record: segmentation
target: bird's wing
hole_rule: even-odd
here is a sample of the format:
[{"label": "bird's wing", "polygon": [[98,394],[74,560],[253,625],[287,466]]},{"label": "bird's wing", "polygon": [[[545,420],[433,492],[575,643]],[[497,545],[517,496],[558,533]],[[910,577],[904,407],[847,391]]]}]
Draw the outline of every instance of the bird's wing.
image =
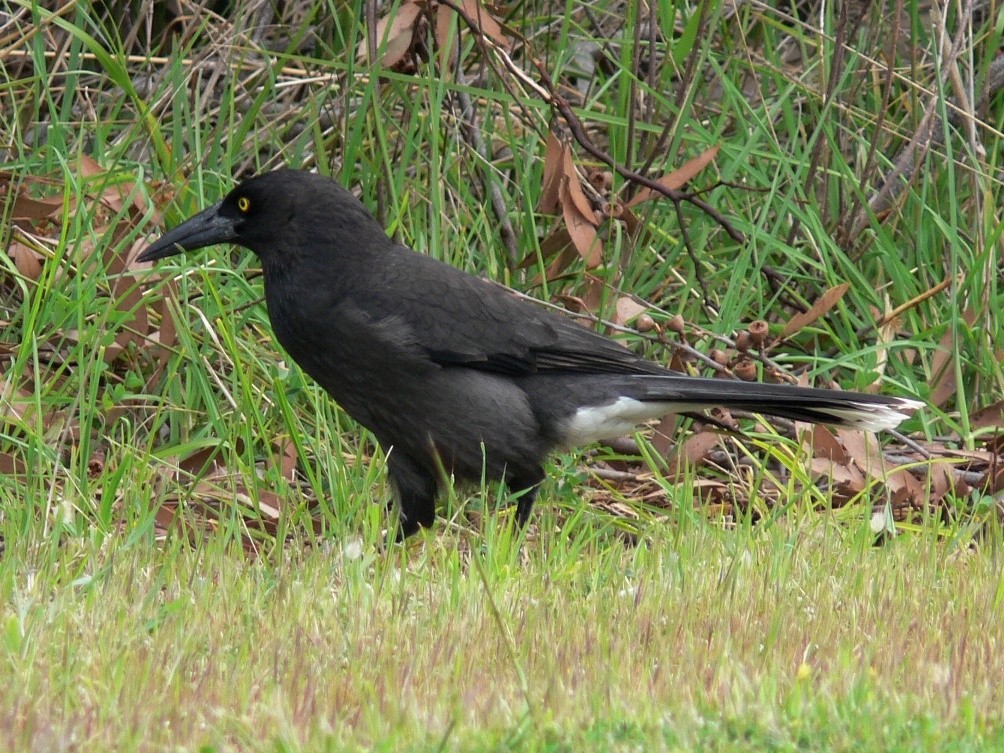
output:
[{"label": "bird's wing", "polygon": [[408,321],[417,342],[434,362],[441,365],[461,366],[515,375],[555,371],[587,373],[666,373],[660,367],[640,357],[621,345],[560,315],[517,297],[501,286],[473,276],[423,255],[400,247],[400,255],[380,271],[381,285],[369,287],[380,291],[368,305],[375,316],[394,316]]}]

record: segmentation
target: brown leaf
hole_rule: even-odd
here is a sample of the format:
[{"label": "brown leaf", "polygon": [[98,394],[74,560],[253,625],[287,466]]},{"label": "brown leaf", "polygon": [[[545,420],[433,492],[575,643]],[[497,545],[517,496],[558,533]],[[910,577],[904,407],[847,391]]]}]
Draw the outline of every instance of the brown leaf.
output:
[{"label": "brown leaf", "polygon": [[563,153],[568,147],[562,145],[553,132],[549,132],[545,148],[543,182],[543,189],[540,196],[537,209],[543,213],[549,214],[555,212],[559,205],[563,158]]},{"label": "brown leaf", "polygon": [[156,525],[160,530],[161,536],[169,533],[172,529],[178,516],[178,508],[177,503],[171,503],[165,502],[157,507],[155,514],[155,519]]},{"label": "brown leaf", "polygon": [[[678,445],[679,450],[668,458],[668,467],[666,473],[666,477],[677,482],[683,481],[683,475],[688,468],[692,469],[705,463],[710,452],[718,443],[720,436],[717,432],[709,431],[702,431],[688,437],[683,443]],[[664,424],[660,423],[660,427]]]},{"label": "brown leaf", "polygon": [[176,462],[178,468],[190,476],[204,476],[216,472],[221,468],[220,452],[221,446],[218,442],[202,448],[190,453]]},{"label": "brown leaf", "polygon": [[281,476],[285,479],[291,481],[295,480],[297,460],[297,452],[295,443],[287,436],[282,436],[273,441],[272,446],[275,454],[271,457],[271,461],[279,470]]},{"label": "brown leaf", "polygon": [[784,340],[827,314],[844,296],[851,287],[849,281],[832,287],[823,293],[807,311],[796,314],[789,320],[776,340],[775,344]]},{"label": "brown leaf", "polygon": [[[571,238],[568,233],[567,229],[562,223],[540,243],[540,252],[541,256],[545,261],[551,258],[572,246]],[[530,266],[538,260],[535,254],[528,257],[529,262],[525,266]]]},{"label": "brown leaf", "polygon": [[456,37],[452,33],[456,26],[455,21],[458,15],[451,9],[441,5],[435,11],[435,38],[438,51],[440,75],[450,81],[453,79],[453,67],[455,41]]},{"label": "brown leaf", "polygon": [[[422,10],[417,3],[405,1],[393,16],[386,16],[378,21],[376,30],[377,52],[381,54],[379,64],[384,67],[391,68],[401,62],[412,46],[416,23]],[[356,55],[361,59],[365,59],[368,55],[369,40],[365,38],[360,41]]]},{"label": "brown leaf", "polygon": [[562,183],[567,190],[567,199],[563,194],[561,197],[563,206],[570,199],[579,215],[590,224],[597,226],[600,220],[584,192],[582,188],[578,173],[574,165],[570,148],[566,147],[563,151],[563,157],[562,172],[565,179]]},{"label": "brown leaf", "polygon": [[274,534],[276,530],[274,525],[279,519],[281,514],[282,500],[277,494],[269,490],[259,489],[258,494],[257,509],[266,520],[270,533]]},{"label": "brown leaf", "polygon": [[29,246],[17,240],[11,239],[9,247],[9,252],[13,259],[16,269],[27,279],[34,281],[40,277],[42,270],[42,266],[40,262],[40,257]]},{"label": "brown leaf", "polygon": [[146,342],[150,343],[157,342],[157,367],[147,380],[147,384],[152,388],[159,380],[161,376],[166,369],[173,347],[177,341],[177,328],[172,307],[168,302],[175,297],[175,285],[173,281],[167,281],[164,296],[154,304],[154,310],[160,314],[160,330],[148,335]]},{"label": "brown leaf", "polygon": [[625,325],[647,311],[647,307],[639,303],[629,296],[620,296],[617,301],[613,320],[615,324],[621,325]]},{"label": "brown leaf", "polygon": [[[112,304],[117,311],[132,312],[132,316],[126,319],[117,333],[112,344],[106,348],[103,356],[106,363],[111,365],[133,342],[140,348],[145,347],[151,330],[148,309],[142,295],[136,286],[136,280],[130,275],[123,274],[118,276],[112,286]],[[116,288],[129,282],[135,286],[118,296]]]},{"label": "brown leaf", "polygon": [[658,423],[654,426],[651,442],[652,446],[661,457],[669,457],[670,452],[675,444],[677,429],[678,414],[671,413],[662,417]]},{"label": "brown leaf", "polygon": [[812,458],[808,464],[813,474],[829,481],[832,485],[834,500],[843,504],[865,489],[865,480],[859,469],[854,466],[837,463],[825,458]]},{"label": "brown leaf", "polygon": [[[0,196],[5,198],[12,185],[18,186],[10,211],[10,219],[14,221],[25,221],[30,222],[55,217],[60,214],[64,203],[63,189],[64,185],[62,181],[57,181],[39,176],[0,170]],[[31,186],[40,187],[50,193],[54,191],[58,194],[37,199],[30,197],[28,190]],[[75,196],[66,197],[70,214],[75,209],[76,203]]]},{"label": "brown leaf", "polygon": [[848,457],[837,438],[828,427],[816,424],[812,426],[808,434],[809,443],[814,457],[824,458],[839,464],[844,464],[848,462]]},{"label": "brown leaf", "polygon": [[1004,430],[1004,400],[999,400],[971,414],[970,419],[970,424],[972,428],[981,430],[992,429]]},{"label": "brown leaf", "polygon": [[693,480],[691,488],[693,492],[694,502],[700,505],[702,509],[706,509],[708,516],[725,517],[734,513],[736,499],[730,493],[730,486],[724,482],[716,479],[706,479],[701,478]]},{"label": "brown leaf", "polygon": [[931,481],[931,490],[930,503],[940,502],[946,495],[950,491],[954,490],[955,486],[955,476],[952,462],[945,460],[939,460],[935,459],[930,462],[929,469],[929,477]]},{"label": "brown leaf", "polygon": [[587,314],[592,313],[590,307],[582,297],[565,293],[560,293],[555,295],[555,299],[562,304],[566,311],[574,314],[578,314],[582,313]]},{"label": "brown leaf", "polygon": [[920,481],[905,469],[900,468],[889,473],[884,480],[885,485],[892,493],[894,501],[900,503],[908,501],[915,506],[921,506],[925,500],[925,491]]},{"label": "brown leaf", "polygon": [[63,201],[62,197],[53,197],[38,199],[33,199],[22,192],[17,195],[11,208],[11,220],[20,220],[35,221],[43,219],[57,217],[61,212]]},{"label": "brown leaf", "polygon": [[642,224],[634,212],[626,206],[622,205],[621,214],[620,212],[619,220],[625,224],[627,231],[630,235],[634,235]]},{"label": "brown leaf", "polygon": [[7,475],[24,476],[27,474],[27,466],[21,459],[5,452],[0,452],[0,473]]},{"label": "brown leaf", "polygon": [[996,495],[1004,489],[1004,465],[998,465],[998,466],[988,469],[983,485],[984,493]]},{"label": "brown leaf", "polygon": [[[954,366],[953,348],[955,344],[955,332],[950,326],[941,339],[932,361],[931,393],[929,403],[938,407],[943,407],[948,400],[956,394],[956,378]],[[966,324],[971,326],[975,319],[975,313],[970,309],[966,309],[961,315]]]},{"label": "brown leaf", "polygon": [[86,154],[81,154],[78,159],[78,166],[81,176],[89,178],[102,174],[104,170],[97,161]]},{"label": "brown leaf", "polygon": [[873,447],[876,443],[874,435],[866,432],[841,428],[836,428],[835,432],[843,447],[848,457],[849,462],[855,465],[870,477],[882,478],[885,472],[884,461],[881,455],[869,451],[869,447]]},{"label": "brown leaf", "polygon": [[30,392],[16,385],[16,380],[9,374],[0,383],[0,421],[9,419],[14,422],[26,421],[34,414],[34,401]]},{"label": "brown leaf", "polygon": [[585,275],[585,290],[581,297],[586,305],[588,311],[594,314],[598,312],[604,298],[605,290],[605,284],[603,280],[592,275]]},{"label": "brown leaf", "polygon": [[568,233],[575,249],[584,260],[587,269],[595,268],[602,262],[603,254],[602,243],[597,234],[595,226],[590,219],[582,215],[571,196],[569,190],[569,181],[563,177],[561,184],[561,199],[562,211]]},{"label": "brown leaf", "polygon": [[566,231],[562,230],[566,240],[564,247],[557,256],[546,268],[543,275],[535,275],[532,282],[533,286],[542,284],[543,280],[550,282],[560,278],[565,274],[565,270],[579,257],[576,251],[571,245]]},{"label": "brown leaf", "polygon": [[[104,205],[117,213],[121,211],[129,203],[139,212],[143,212],[145,208],[140,192],[135,191],[135,184],[131,182],[117,182],[108,184],[97,198]],[[91,178],[107,174],[97,161],[86,154],[81,154],[78,160],[78,168],[82,177]]]},{"label": "brown leaf", "polygon": [[123,203],[131,199],[130,205],[141,216],[153,207],[147,205],[145,192],[137,189],[136,183],[131,181],[122,181],[113,185],[109,190],[114,191]]},{"label": "brown leaf", "polygon": [[924,489],[920,482],[905,469],[901,468],[889,470],[880,445],[872,433],[842,429],[837,429],[837,433],[853,465],[862,471],[865,479],[881,482],[890,492],[894,504],[901,506],[908,501],[917,504],[924,501]]},{"label": "brown leaf", "polygon": [[[689,160],[675,170],[655,181],[661,185],[671,190],[678,190],[695,177],[711,163],[719,151],[719,146],[715,145],[696,157]],[[644,186],[625,206],[633,207],[650,199],[664,195],[652,189]]]},{"label": "brown leaf", "polygon": [[485,10],[477,0],[462,0],[461,5],[468,16],[478,24],[482,33],[504,49],[509,50],[511,43],[509,39],[504,33],[498,21]]}]

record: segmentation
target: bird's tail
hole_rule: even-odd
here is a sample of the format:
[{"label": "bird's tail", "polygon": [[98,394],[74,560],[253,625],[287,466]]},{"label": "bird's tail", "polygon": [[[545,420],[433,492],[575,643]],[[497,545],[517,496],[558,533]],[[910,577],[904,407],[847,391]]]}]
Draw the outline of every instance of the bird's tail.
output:
[{"label": "bird's tail", "polygon": [[614,377],[603,375],[591,379],[579,378],[572,391],[566,379],[559,388],[545,392],[548,399],[540,408],[541,413],[554,406],[566,406],[556,424],[558,435],[564,445],[577,446],[630,433],[639,423],[671,413],[690,414],[716,407],[741,410],[802,421],[874,431],[893,428],[924,404],[917,400],[844,391],[687,376],[643,374]]},{"label": "bird's tail", "polygon": [[922,402],[913,399],[834,390],[730,380],[692,377],[666,377],[645,375],[638,377],[642,389],[630,397],[649,403],[672,403],[674,412],[701,410],[717,406],[776,416],[795,420],[875,431],[894,428],[922,406]]}]

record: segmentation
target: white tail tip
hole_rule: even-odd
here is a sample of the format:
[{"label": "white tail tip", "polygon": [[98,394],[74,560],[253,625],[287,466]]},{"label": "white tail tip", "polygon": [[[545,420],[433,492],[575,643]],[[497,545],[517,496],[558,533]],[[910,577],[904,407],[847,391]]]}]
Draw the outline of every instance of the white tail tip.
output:
[{"label": "white tail tip", "polygon": [[925,405],[922,401],[906,398],[893,398],[887,403],[850,403],[847,407],[839,408],[824,408],[819,411],[833,416],[842,425],[874,432],[885,430],[894,429],[904,420],[908,418],[917,410]]}]

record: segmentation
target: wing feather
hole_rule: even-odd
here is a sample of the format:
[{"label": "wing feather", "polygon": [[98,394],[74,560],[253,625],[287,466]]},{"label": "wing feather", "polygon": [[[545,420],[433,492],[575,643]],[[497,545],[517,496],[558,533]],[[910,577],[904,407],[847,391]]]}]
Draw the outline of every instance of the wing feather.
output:
[{"label": "wing feather", "polygon": [[520,298],[502,286],[464,273],[451,266],[399,246],[392,250],[387,264],[373,272],[380,281],[367,289],[379,291],[368,302],[359,301],[374,317],[391,316],[407,321],[412,329],[415,340],[433,362],[442,366],[470,368],[514,376],[545,372],[597,373],[667,373],[664,369],[642,358],[620,344],[565,317]]}]

